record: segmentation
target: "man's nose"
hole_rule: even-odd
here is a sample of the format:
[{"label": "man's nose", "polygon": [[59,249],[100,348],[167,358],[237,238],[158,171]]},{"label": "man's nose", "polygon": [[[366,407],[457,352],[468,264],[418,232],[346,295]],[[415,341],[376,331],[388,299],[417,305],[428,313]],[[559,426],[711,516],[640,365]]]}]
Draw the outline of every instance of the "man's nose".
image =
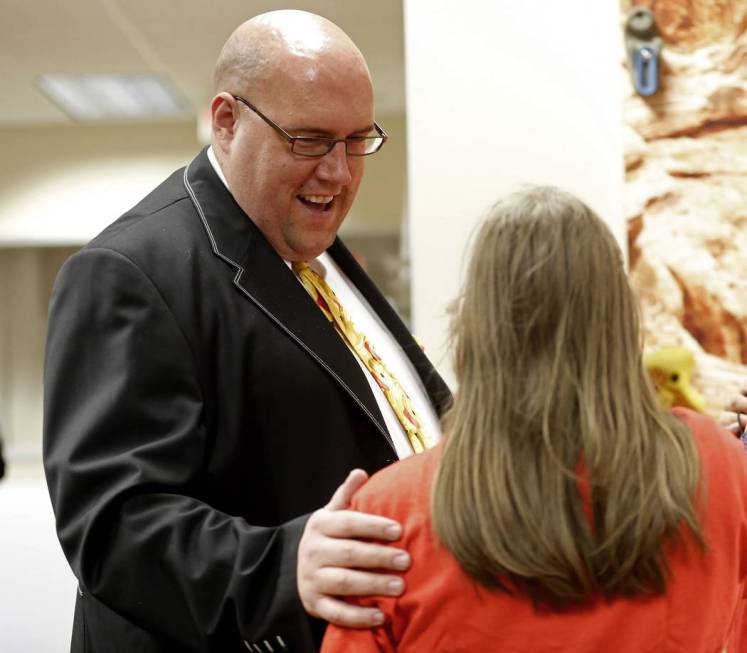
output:
[{"label": "man's nose", "polygon": [[334,182],[341,185],[347,185],[352,179],[348,159],[346,152],[346,145],[344,140],[336,143],[330,152],[323,156],[317,169],[317,174],[321,179]]}]

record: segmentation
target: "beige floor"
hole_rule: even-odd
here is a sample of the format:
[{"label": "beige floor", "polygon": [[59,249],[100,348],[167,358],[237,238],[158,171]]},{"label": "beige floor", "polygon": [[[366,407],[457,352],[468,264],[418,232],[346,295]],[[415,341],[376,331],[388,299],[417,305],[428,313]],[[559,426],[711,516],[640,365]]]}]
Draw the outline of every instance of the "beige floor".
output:
[{"label": "beige floor", "polygon": [[9,463],[6,478],[0,481],[0,632],[2,636],[0,647],[3,653],[66,653],[69,647],[76,582],[64,558],[54,532],[54,522],[49,498],[40,465],[35,463],[13,464]]}]

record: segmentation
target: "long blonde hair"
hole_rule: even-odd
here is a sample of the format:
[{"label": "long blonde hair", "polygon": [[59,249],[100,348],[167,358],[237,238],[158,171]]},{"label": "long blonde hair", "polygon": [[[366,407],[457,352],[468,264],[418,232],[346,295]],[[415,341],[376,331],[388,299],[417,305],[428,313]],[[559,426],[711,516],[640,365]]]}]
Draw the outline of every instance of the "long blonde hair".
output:
[{"label": "long blonde hair", "polygon": [[607,226],[580,200],[553,187],[536,187],[497,202],[478,235],[451,327],[455,369],[460,388],[446,421],[448,437],[433,490],[431,507],[435,532],[468,574],[486,586],[525,594],[541,605],[559,606],[581,603],[595,595],[614,596],[664,592],[668,574],[662,546],[680,533],[683,522],[702,547],[703,541],[694,503],[701,467],[691,434],[684,424],[658,406],[643,367],[638,309],[625,273],[621,253]]}]

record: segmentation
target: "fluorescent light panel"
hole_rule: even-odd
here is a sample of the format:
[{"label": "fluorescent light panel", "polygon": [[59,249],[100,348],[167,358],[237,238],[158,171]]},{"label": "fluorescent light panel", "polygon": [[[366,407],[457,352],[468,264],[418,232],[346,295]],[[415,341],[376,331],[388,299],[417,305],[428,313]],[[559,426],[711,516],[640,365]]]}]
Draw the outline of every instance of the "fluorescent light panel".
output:
[{"label": "fluorescent light panel", "polygon": [[78,121],[135,120],[184,116],[187,107],[169,81],[157,75],[42,75],[37,80],[37,87],[72,119]]}]

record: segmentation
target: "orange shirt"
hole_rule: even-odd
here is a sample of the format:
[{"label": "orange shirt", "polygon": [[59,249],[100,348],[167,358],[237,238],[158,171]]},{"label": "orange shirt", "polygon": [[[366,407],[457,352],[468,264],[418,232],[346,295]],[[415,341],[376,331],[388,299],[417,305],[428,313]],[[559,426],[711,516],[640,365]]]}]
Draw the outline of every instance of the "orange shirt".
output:
[{"label": "orange shirt", "polygon": [[429,511],[430,491],[442,447],[408,458],[376,474],[354,498],[354,509],[388,516],[402,522],[404,534],[399,544],[410,552],[414,563],[404,575],[407,591],[399,598],[370,597],[359,602],[380,607],[388,618],[382,627],[359,630],[328,626],[321,653],[397,651],[404,653],[508,653],[591,652],[640,653],[648,651],[702,653],[738,650],[743,598],[747,573],[747,457],[740,443],[705,416],[677,408],[676,412],[690,424],[700,453],[707,494],[702,524],[708,548],[704,555],[688,537],[687,544],[669,546],[668,560],[672,573],[666,593],[662,596],[597,602],[590,607],[562,613],[536,613],[529,600],[487,590],[470,579],[432,533]]}]

